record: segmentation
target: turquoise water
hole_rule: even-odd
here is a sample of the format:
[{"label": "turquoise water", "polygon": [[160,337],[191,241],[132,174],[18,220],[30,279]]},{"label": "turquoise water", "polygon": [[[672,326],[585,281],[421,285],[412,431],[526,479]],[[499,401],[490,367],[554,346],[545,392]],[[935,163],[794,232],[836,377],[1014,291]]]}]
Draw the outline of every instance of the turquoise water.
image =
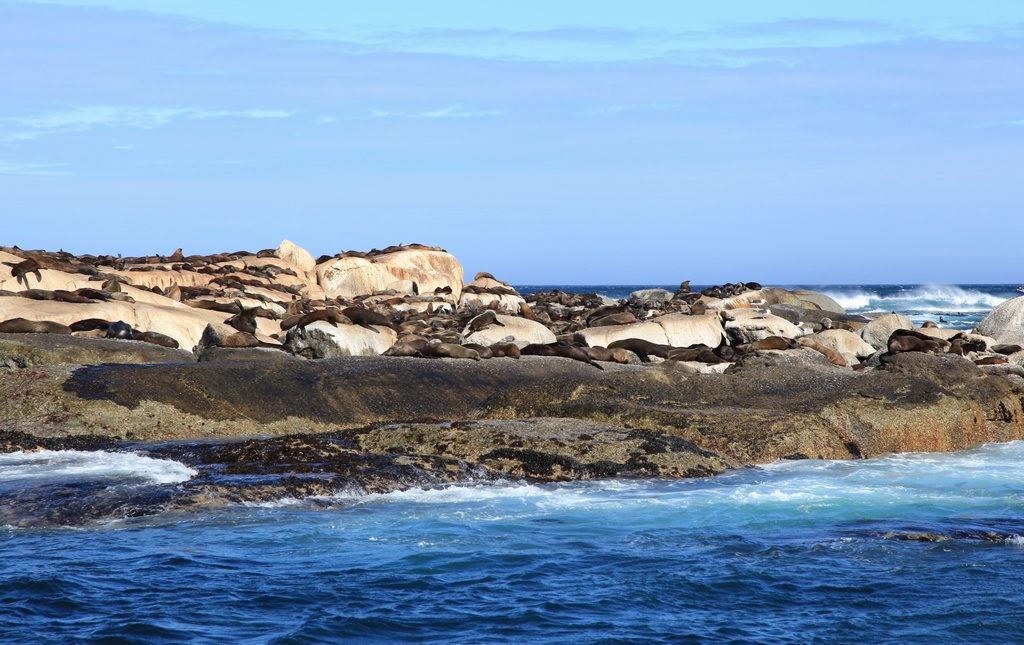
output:
[{"label": "turquoise water", "polygon": [[[701,480],[617,480],[548,485],[474,485],[373,496],[324,498],[114,521],[82,528],[30,529],[0,528],[0,643],[309,643],[330,642],[505,643],[1015,643],[1024,641],[1024,445],[1013,442],[952,454],[909,454],[862,461],[790,461]],[[172,487],[192,475],[184,465],[127,453],[44,452],[0,455],[0,497],[113,490],[123,487]],[[1011,285],[942,287],[842,287],[823,289],[854,310],[897,310],[917,317],[962,313],[957,321],[978,320],[1000,300],[1018,295]],[[624,297],[633,288],[609,286],[607,296]]]},{"label": "turquoise water", "polygon": [[1021,642],[1024,633],[1024,443],[1015,441],[947,455],[902,455],[857,462],[789,461],[705,480],[630,480],[533,486],[517,484],[409,491],[379,496],[292,501],[202,515],[116,521],[87,529],[7,529],[0,532],[0,630],[4,642],[425,642],[448,643],[513,642],[784,642],[859,643]]}]

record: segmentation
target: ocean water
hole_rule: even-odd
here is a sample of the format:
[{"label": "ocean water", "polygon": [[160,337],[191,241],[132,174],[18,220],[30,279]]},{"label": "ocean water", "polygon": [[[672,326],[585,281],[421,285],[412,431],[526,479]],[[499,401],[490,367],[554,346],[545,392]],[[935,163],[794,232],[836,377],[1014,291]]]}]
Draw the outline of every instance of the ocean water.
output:
[{"label": "ocean water", "polygon": [[[0,527],[0,643],[389,643],[1024,643],[1024,442],[1010,442],[952,454],[906,454],[861,461],[787,461],[696,480],[616,480],[540,485],[506,482],[372,495],[295,500],[48,529]],[[185,465],[129,453],[44,451],[0,455],[0,490],[5,496],[63,491],[175,486],[193,474]],[[819,289],[864,308],[911,305],[923,315],[960,311],[981,317],[985,298],[1019,295],[1006,287],[860,287]]]}]

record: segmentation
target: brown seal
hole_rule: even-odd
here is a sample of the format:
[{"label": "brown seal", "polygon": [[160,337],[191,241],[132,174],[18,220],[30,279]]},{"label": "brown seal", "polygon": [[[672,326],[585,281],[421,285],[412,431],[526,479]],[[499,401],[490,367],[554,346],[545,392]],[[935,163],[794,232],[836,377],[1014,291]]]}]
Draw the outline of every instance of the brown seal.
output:
[{"label": "brown seal", "polygon": [[508,357],[518,359],[521,354],[519,347],[515,344],[509,343],[503,344],[501,343],[491,344],[490,348],[493,358],[504,357]]},{"label": "brown seal", "polygon": [[330,307],[303,314],[297,314],[284,319],[280,326],[283,332],[294,327],[301,329],[315,322],[320,321],[328,322],[337,328],[337,324],[352,324],[352,321],[341,313],[337,308]]},{"label": "brown seal", "polygon": [[609,349],[621,348],[636,353],[642,362],[649,362],[651,355],[666,359],[672,348],[670,346],[654,343],[641,339],[632,338],[614,341],[608,344]]},{"label": "brown seal", "polygon": [[606,315],[590,322],[590,327],[597,327],[619,325],[629,324],[637,322],[636,318],[631,312],[625,311],[623,312]]},{"label": "brown seal", "polygon": [[100,330],[104,331],[110,327],[111,322],[103,319],[92,318],[76,321],[70,325],[70,329],[74,332],[83,332]]},{"label": "brown seal", "polygon": [[4,264],[11,267],[12,277],[16,278],[16,282],[20,284],[23,283],[28,288],[28,276],[34,274],[37,279],[37,283],[41,281],[41,272],[42,266],[36,259],[30,258],[17,263],[4,262]]},{"label": "brown seal", "polygon": [[598,369],[603,371],[603,367],[592,360],[589,356],[582,348],[569,345],[553,344],[529,344],[520,350],[521,355],[525,356],[529,355],[563,357],[589,364]]},{"label": "brown seal", "polygon": [[815,341],[807,339],[801,339],[797,342],[803,346],[814,350],[822,354],[833,364],[842,367],[847,367],[848,365],[844,357],[837,352]]},{"label": "brown seal", "polygon": [[69,335],[72,333],[70,327],[53,321],[39,321],[29,320],[22,318],[13,318],[0,323],[0,333],[39,333],[62,334]]},{"label": "brown seal", "polygon": [[491,325],[495,325],[503,327],[506,326],[498,320],[495,311],[491,310],[488,310],[483,313],[470,320],[467,326],[467,335],[473,332],[482,330]]},{"label": "brown seal", "polygon": [[393,323],[385,316],[381,314],[362,307],[351,306],[341,310],[341,314],[352,323],[379,333],[380,332],[371,326],[381,326],[394,329]]},{"label": "brown seal", "polygon": [[745,351],[776,350],[784,350],[793,349],[799,347],[799,343],[793,339],[777,336],[769,336],[769,337],[750,343],[739,346]]},{"label": "brown seal", "polygon": [[1008,360],[1002,357],[990,356],[974,361],[975,364],[980,366],[985,365],[990,365],[1007,364]]},{"label": "brown seal", "polygon": [[493,353],[491,349],[487,346],[482,345],[474,343],[466,343],[462,346],[476,351],[481,359],[489,359],[493,357]]},{"label": "brown seal", "polygon": [[893,354],[904,352],[916,351],[921,352],[937,352],[942,351],[943,345],[939,340],[913,330],[896,329],[890,336],[887,343],[888,353]]},{"label": "brown seal", "polygon": [[175,339],[167,335],[158,332],[148,331],[141,332],[136,330],[134,333],[134,339],[168,348],[176,349],[179,348],[179,342]]},{"label": "brown seal", "polygon": [[475,350],[453,343],[430,343],[427,347],[423,355],[432,357],[443,358],[465,359],[480,360],[480,356]]},{"label": "brown seal", "polygon": [[612,349],[601,347],[583,347],[582,349],[592,361],[613,362],[623,364],[630,364],[630,353],[626,350],[620,348]]},{"label": "brown seal", "polygon": [[671,350],[668,354],[668,360],[677,361],[699,362],[709,364],[718,364],[723,362],[722,358],[715,353],[710,347],[704,346],[703,347],[681,348]]},{"label": "brown seal", "polygon": [[240,309],[239,313],[226,319],[224,323],[240,331],[255,335],[257,328],[256,315],[260,308],[259,307],[245,308],[240,301],[235,301]]},{"label": "brown seal", "polygon": [[423,356],[427,349],[429,343],[425,340],[421,338],[413,338],[400,341],[396,343],[382,354],[388,356],[409,357],[416,356]]}]

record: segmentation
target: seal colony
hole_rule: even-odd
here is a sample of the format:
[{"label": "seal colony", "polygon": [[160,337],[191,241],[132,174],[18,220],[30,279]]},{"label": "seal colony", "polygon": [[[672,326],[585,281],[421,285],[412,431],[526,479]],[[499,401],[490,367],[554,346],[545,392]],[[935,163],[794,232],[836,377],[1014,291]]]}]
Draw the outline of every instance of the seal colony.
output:
[{"label": "seal colony", "polygon": [[49,333],[147,342],[190,351],[200,361],[259,359],[268,352],[313,359],[365,355],[488,360],[495,357],[546,356],[578,361],[602,370],[601,363],[667,363],[666,367],[698,372],[720,372],[752,352],[813,352],[838,369],[872,369],[881,355],[912,351],[953,353],[983,365],[1024,363],[1012,343],[1000,343],[990,336],[947,331],[929,320],[919,330],[906,318],[890,314],[873,319],[848,315],[835,301],[821,293],[766,287],[754,281],[727,283],[693,291],[686,279],[675,292],[647,288],[616,302],[595,294],[541,292],[524,297],[486,271],[464,285],[462,266],[441,248],[412,244],[314,258],[287,240],[276,249],[186,256],[180,248],[166,256],[127,257],[81,255],[0,246],[0,333]]},{"label": "seal colony", "polygon": [[[286,240],[276,249],[205,256],[81,256],[0,246],[0,450],[90,446],[141,451],[166,450],[139,441],[179,441],[183,461],[198,453],[188,441],[260,436],[243,444],[253,483],[229,491],[214,475],[224,467],[211,455],[205,496],[236,501],[310,495],[351,488],[377,492],[421,485],[515,477],[546,481],[608,476],[690,477],[782,458],[859,458],[906,450],[957,450],[983,442],[1024,438],[1024,296],[1002,304],[970,334],[892,314],[852,316],[825,294],[739,282],[695,290],[685,281],[676,290],[644,289],[622,300],[556,291],[523,295],[486,272],[467,282],[459,262],[441,248],[413,244],[315,258]],[[207,450],[238,466],[239,443]],[[289,476],[291,471],[324,473],[314,487]],[[274,463],[259,462],[273,445]]]}]

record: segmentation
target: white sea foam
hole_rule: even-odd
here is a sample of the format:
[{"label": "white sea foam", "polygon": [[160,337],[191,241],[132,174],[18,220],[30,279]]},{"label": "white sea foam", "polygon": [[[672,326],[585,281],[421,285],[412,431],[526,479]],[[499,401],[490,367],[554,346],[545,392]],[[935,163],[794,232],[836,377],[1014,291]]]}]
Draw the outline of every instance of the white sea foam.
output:
[{"label": "white sea foam", "polygon": [[849,311],[914,311],[939,313],[954,312],[974,313],[987,311],[1004,302],[1004,298],[975,289],[968,289],[951,285],[924,285],[896,293],[883,295],[879,293],[861,289],[851,290],[827,290],[823,292]]},{"label": "white sea foam", "polygon": [[33,452],[17,452],[0,455],[0,482],[25,481],[84,481],[102,479],[125,479],[156,484],[169,484],[185,481],[196,475],[196,471],[176,461],[150,458],[139,454],[101,451],[62,450],[58,451],[41,450]]}]

